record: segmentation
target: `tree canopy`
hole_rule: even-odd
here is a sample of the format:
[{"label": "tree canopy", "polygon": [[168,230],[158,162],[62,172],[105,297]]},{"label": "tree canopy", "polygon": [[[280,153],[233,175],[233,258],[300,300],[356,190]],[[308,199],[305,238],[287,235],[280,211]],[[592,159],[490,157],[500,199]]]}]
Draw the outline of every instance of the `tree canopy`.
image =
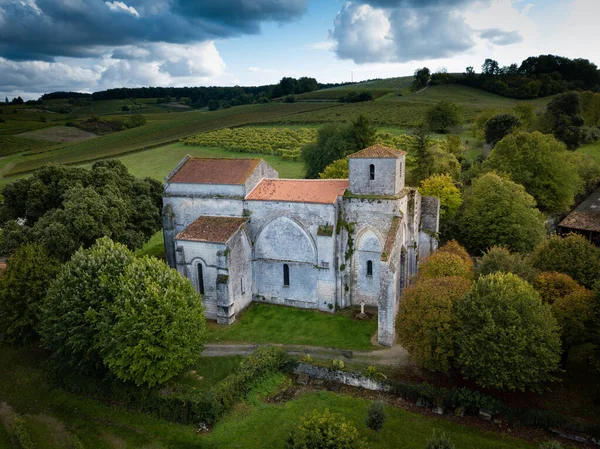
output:
[{"label": "tree canopy", "polygon": [[456,186],[450,176],[446,174],[434,175],[422,181],[419,188],[420,194],[424,196],[435,196],[440,198],[440,219],[442,222],[454,219],[462,203],[462,198],[460,190]]},{"label": "tree canopy", "polygon": [[485,125],[485,137],[486,143],[494,146],[506,136],[522,126],[522,122],[516,115],[504,113],[505,114],[499,114],[494,116],[487,121]]},{"label": "tree canopy", "polygon": [[[90,247],[98,237],[108,236],[132,249],[140,248],[161,226],[162,184],[150,178],[139,179],[130,174],[125,166],[118,160],[97,161],[90,169],[57,165],[48,165],[35,172],[31,177],[8,184],[2,191],[3,200],[0,206],[0,223],[10,230],[3,235],[1,250],[5,254],[26,242],[38,243],[47,248],[50,254],[66,261],[80,247]],[[17,225],[15,220],[25,220]]]},{"label": "tree canopy", "polygon": [[565,237],[555,235],[539,244],[535,249],[531,257],[533,265],[541,271],[557,271],[568,275],[582,285],[588,288],[593,288],[600,272],[600,248],[596,247],[592,244],[583,236],[576,234],[570,234]]},{"label": "tree canopy", "polygon": [[365,440],[361,437],[356,427],[347,421],[340,415],[332,413],[327,409],[323,412],[314,409],[312,412],[301,417],[299,426],[292,432],[287,441],[286,449],[367,449],[368,445]]},{"label": "tree canopy", "polygon": [[322,179],[347,179],[349,175],[349,166],[347,158],[343,158],[335,161],[328,165],[318,176]]},{"label": "tree canopy", "polygon": [[454,355],[454,338],[456,327],[453,316],[454,303],[469,291],[472,282],[464,277],[450,276],[450,277],[422,279],[404,290],[400,303],[400,310],[397,320],[398,337],[401,344],[418,363],[429,370],[445,372],[449,371]]},{"label": "tree canopy", "polygon": [[456,302],[456,318],[458,322],[456,340],[458,354],[457,359],[464,375],[484,387],[512,390],[539,390],[543,384],[554,379],[553,373],[559,368],[561,346],[558,325],[548,305],[542,303],[540,297],[531,285],[513,274],[497,273],[481,277],[474,283],[470,292]]},{"label": "tree canopy", "polygon": [[518,132],[502,139],[495,147],[486,163],[487,167],[498,172],[505,173],[515,182],[523,185],[529,194],[535,198],[540,209],[549,212],[561,212],[567,210],[573,204],[575,195],[580,188],[582,183],[564,145],[551,136],[536,132],[532,133]]},{"label": "tree canopy", "polygon": [[458,220],[462,241],[472,254],[482,252],[491,247],[497,245],[505,246],[516,252],[529,252],[539,243],[544,240],[546,233],[543,216],[535,206],[535,199],[525,191],[524,187],[494,173],[487,173],[475,179],[470,189],[466,192]]},{"label": "tree canopy", "polygon": [[431,131],[439,133],[448,133],[451,128],[458,126],[462,123],[462,118],[460,109],[455,103],[445,100],[443,100],[429,109],[426,113],[425,122]]},{"label": "tree canopy", "polygon": [[493,246],[487,250],[477,265],[477,276],[483,276],[494,273],[511,273],[516,275],[529,282],[533,280],[536,274],[535,270],[526,256],[518,253],[511,253],[508,248],[501,246]]}]

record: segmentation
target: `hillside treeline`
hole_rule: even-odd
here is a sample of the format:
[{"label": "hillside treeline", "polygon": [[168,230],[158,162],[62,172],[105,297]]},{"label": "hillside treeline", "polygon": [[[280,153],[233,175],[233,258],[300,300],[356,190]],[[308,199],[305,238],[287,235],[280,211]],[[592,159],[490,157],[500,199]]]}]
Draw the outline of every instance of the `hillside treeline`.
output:
[{"label": "hillside treeline", "polygon": [[507,97],[527,99],[548,96],[572,90],[586,90],[600,92],[600,72],[595,64],[586,59],[574,59],[553,55],[542,55],[527,58],[519,65],[515,63],[507,66],[501,66],[497,61],[487,58],[482,66],[481,73],[476,73],[473,67],[468,67],[463,74],[453,74],[442,72],[431,75],[431,85],[446,84],[462,84]]}]

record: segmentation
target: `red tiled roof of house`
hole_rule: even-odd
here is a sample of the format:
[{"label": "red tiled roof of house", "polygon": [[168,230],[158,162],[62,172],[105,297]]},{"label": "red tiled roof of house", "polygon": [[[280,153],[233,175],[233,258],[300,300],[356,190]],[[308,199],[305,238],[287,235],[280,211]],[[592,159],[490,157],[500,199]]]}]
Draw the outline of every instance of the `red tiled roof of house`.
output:
[{"label": "red tiled roof of house", "polygon": [[246,200],[267,201],[299,202],[325,204],[333,204],[339,196],[343,195],[348,186],[348,180],[304,180],[282,179],[264,179],[246,196]]},{"label": "red tiled roof of house", "polygon": [[167,182],[174,183],[224,184],[229,185],[235,185],[244,184],[247,179],[261,161],[261,159],[237,159],[215,158],[199,158],[189,157],[176,171]]},{"label": "red tiled roof of house", "polygon": [[246,218],[234,217],[212,216],[201,216],[188,226],[175,237],[176,240],[186,240],[202,242],[219,243],[226,243],[242,226],[247,220]]},{"label": "red tiled roof of house", "polygon": [[388,147],[382,145],[376,144],[362,150],[356,153],[349,155],[348,158],[397,158],[402,156],[407,153],[404,151],[395,149]]}]

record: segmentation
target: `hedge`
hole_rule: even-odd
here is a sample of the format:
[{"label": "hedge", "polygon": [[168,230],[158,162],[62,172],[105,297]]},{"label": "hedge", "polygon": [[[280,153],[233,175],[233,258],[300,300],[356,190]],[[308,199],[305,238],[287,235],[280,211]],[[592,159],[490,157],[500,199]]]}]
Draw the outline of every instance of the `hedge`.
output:
[{"label": "hedge", "polygon": [[200,393],[191,388],[174,382],[156,388],[142,388],[116,379],[104,380],[82,376],[69,376],[51,380],[56,385],[68,391],[152,414],[162,419],[185,424],[204,422],[211,425],[217,422],[232,406],[246,395],[248,391],[266,377],[284,369],[291,362],[283,350],[273,347],[260,347],[255,353],[242,361],[238,369],[219,383],[211,391]]}]

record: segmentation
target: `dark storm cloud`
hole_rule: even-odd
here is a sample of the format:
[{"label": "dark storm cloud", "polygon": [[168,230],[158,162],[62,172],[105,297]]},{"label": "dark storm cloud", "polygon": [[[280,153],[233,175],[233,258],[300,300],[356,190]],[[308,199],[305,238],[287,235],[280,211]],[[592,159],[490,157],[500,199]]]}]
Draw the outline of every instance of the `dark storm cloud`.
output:
[{"label": "dark storm cloud", "polygon": [[126,1],[76,0],[31,0],[16,2],[12,0],[0,0],[0,57],[16,60],[40,60],[51,61],[55,56],[85,57],[97,56],[106,51],[106,47],[115,47],[156,42],[162,42],[183,44],[248,33],[259,32],[261,22],[269,20],[283,22],[299,17],[306,9],[307,0],[204,0],[194,1],[174,0]]},{"label": "dark storm cloud", "polygon": [[490,29],[482,30],[479,34],[482,39],[485,39],[496,45],[509,45],[519,43],[523,41],[523,38],[518,31],[506,31],[496,28],[492,28]]}]

